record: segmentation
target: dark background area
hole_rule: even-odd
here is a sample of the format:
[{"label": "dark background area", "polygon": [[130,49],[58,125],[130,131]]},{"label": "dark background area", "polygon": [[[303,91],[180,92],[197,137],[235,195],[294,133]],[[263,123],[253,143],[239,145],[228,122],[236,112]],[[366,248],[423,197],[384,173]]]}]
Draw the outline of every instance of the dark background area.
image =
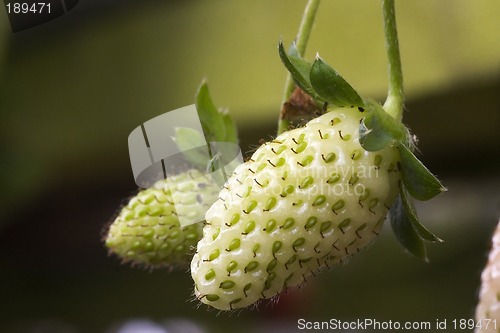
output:
[{"label": "dark background area", "polygon": [[[127,136],[136,126],[161,113],[192,103],[194,94],[203,77],[208,77],[215,103],[229,107],[240,129],[242,151],[246,152],[274,134],[285,74],[276,52],[277,39],[292,40],[305,2],[265,1],[204,2],[192,1],[82,1],[68,14],[36,28],[11,34],[6,16],[2,17],[0,68],[0,180],[0,332],[118,332],[121,324],[134,319],[147,319],[169,328],[169,332],[188,332],[188,325],[196,325],[199,332],[288,332],[296,330],[298,319],[327,321],[331,319],[352,320],[368,318],[397,321],[429,321],[473,318],[482,269],[486,262],[492,232],[499,217],[500,47],[498,40],[500,23],[486,15],[500,9],[495,1],[478,1],[476,11],[465,1],[443,1],[440,5],[414,0],[399,3],[398,19],[408,99],[404,121],[420,139],[421,158],[449,189],[431,202],[417,204],[422,222],[446,241],[429,246],[430,264],[407,255],[397,243],[388,225],[374,245],[345,264],[322,274],[301,289],[283,296],[277,304],[261,304],[257,310],[247,309],[233,313],[218,313],[192,301],[192,283],[189,272],[146,271],[121,265],[117,258],[109,257],[101,241],[102,231],[122,203],[136,191],[128,158]],[[358,0],[351,3],[334,1],[322,4],[308,54],[312,57],[317,50],[352,81],[360,93],[383,99],[386,83],[379,3]],[[361,58],[360,51],[371,51],[369,58]],[[432,18],[448,13],[439,23]]]}]

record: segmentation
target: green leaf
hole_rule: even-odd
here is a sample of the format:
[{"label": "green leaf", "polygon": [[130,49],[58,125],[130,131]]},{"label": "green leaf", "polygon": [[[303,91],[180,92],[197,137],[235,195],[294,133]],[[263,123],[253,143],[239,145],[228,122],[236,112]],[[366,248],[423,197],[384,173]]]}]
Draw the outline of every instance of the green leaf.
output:
[{"label": "green leaf", "polygon": [[360,134],[359,142],[364,149],[368,151],[377,151],[385,147],[386,145],[395,140],[402,140],[406,135],[407,131],[403,124],[399,123],[392,117],[377,103],[375,101],[365,100],[366,118],[365,116],[359,126]]},{"label": "green leaf", "polygon": [[190,163],[203,169],[206,167],[207,163],[210,159],[207,143],[203,134],[196,130],[191,128],[183,127],[176,127],[175,130],[175,136],[173,139],[176,144],[185,157]]},{"label": "green leaf", "polygon": [[232,118],[228,112],[224,110],[218,110],[214,104],[210,96],[207,83],[203,81],[196,95],[196,106],[207,142],[230,142],[238,145],[238,133],[237,128]]},{"label": "green leaf", "polygon": [[223,141],[226,135],[226,129],[223,118],[215,106],[209,94],[208,86],[206,82],[202,82],[202,83],[196,95],[196,106],[207,142],[218,141]]},{"label": "green leaf", "polygon": [[312,65],[310,73],[310,81],[312,86],[319,96],[330,103],[339,106],[364,106],[363,100],[349,83],[342,78],[338,73],[318,56]]},{"label": "green leaf", "polygon": [[373,152],[373,151],[377,151],[382,149],[390,143],[394,139],[390,135],[383,131],[380,131],[376,129],[369,129],[364,121],[361,121],[359,129],[360,137],[359,141],[361,145],[365,150]]},{"label": "green leaf", "polygon": [[389,215],[391,226],[396,237],[403,247],[412,254],[426,261],[428,261],[425,245],[423,240],[415,229],[413,225],[405,211],[401,196],[400,194],[392,207],[391,207]]},{"label": "green leaf", "polygon": [[407,217],[411,222],[415,230],[420,237],[424,240],[430,242],[443,242],[443,240],[438,237],[431,232],[424,226],[420,223],[414,206],[412,200],[407,191],[404,185],[405,184],[401,184],[400,189],[400,193],[403,206],[405,213]]},{"label": "green leaf", "polygon": [[[309,76],[311,65],[306,61],[299,57],[290,55],[290,56],[285,52],[282,41],[280,41],[278,49],[280,58],[287,69],[290,73],[296,84],[304,91],[312,97],[320,102],[323,101],[314,90],[311,85],[309,80]],[[298,51],[291,51],[298,54]]]},{"label": "green leaf", "polygon": [[211,142],[227,142],[238,145],[238,140],[237,129],[232,119],[227,111],[219,111],[215,106],[210,96],[207,83],[203,81],[196,95],[196,106],[199,118],[201,122],[203,134],[194,129],[184,127],[176,128],[174,140],[187,161],[200,169],[204,169],[211,165],[213,166],[211,152],[208,144]]},{"label": "green leaf", "polygon": [[419,200],[428,200],[447,190],[440,182],[404,144],[399,144],[398,147],[401,159],[401,177],[409,193],[415,198]]},{"label": "green leaf", "polygon": [[238,144],[239,140],[238,139],[238,135],[237,128],[231,116],[226,112],[221,112],[221,114],[224,124],[226,130],[225,137],[222,141],[231,143]]}]

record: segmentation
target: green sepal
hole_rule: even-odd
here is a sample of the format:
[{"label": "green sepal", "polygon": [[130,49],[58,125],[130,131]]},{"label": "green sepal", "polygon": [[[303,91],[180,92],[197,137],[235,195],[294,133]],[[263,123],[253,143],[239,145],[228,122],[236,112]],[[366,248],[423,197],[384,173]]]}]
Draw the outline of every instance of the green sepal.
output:
[{"label": "green sepal", "polygon": [[195,103],[205,136],[207,142],[216,141],[221,141],[225,139],[226,130],[224,122],[219,112],[215,106],[209,94],[208,85],[204,80],[199,88],[196,95],[196,103]]},{"label": "green sepal", "polygon": [[364,102],[354,88],[331,67],[321,59],[318,55],[311,67],[310,74],[310,81],[313,88],[319,96],[328,102],[337,106],[364,106]]},{"label": "green sepal", "polygon": [[404,210],[407,217],[409,219],[418,235],[424,240],[430,242],[442,242],[444,241],[431,232],[424,226],[420,223],[411,197],[410,197],[404,184],[400,184],[400,194]]},{"label": "green sepal", "polygon": [[207,162],[210,158],[206,141],[204,135],[198,131],[192,128],[182,127],[176,127],[175,130],[175,136],[173,139],[179,149],[183,154],[187,161],[199,168],[203,170],[207,166]]},{"label": "green sepal", "polygon": [[398,146],[401,162],[401,178],[409,193],[416,199],[423,201],[428,200],[447,190],[440,182],[410,150],[406,145],[400,143]]},{"label": "green sepal", "polygon": [[225,135],[223,142],[228,142],[238,144],[238,134],[236,125],[233,120],[229,113],[226,111],[220,111],[222,117],[226,132]]},{"label": "green sepal", "polygon": [[407,213],[404,206],[401,194],[400,194],[391,208],[389,213],[389,217],[392,229],[397,239],[404,248],[412,254],[421,259],[428,262],[428,259],[424,241],[416,230]]},{"label": "green sepal", "polygon": [[222,110],[218,110],[214,104],[210,95],[207,83],[203,81],[196,95],[196,106],[202,126],[207,142],[230,142],[238,145],[238,138],[236,125],[227,111]]},{"label": "green sepal", "polygon": [[226,142],[238,144],[238,135],[236,126],[233,120],[227,111],[223,110],[218,110],[214,104],[210,95],[207,83],[203,81],[196,94],[195,103],[197,111],[202,127],[203,133],[191,128],[181,127],[175,129],[175,137],[173,138],[186,160],[201,170],[206,169],[210,165],[212,157],[209,148],[210,142]]},{"label": "green sepal", "polygon": [[359,130],[360,136],[359,141],[362,147],[368,151],[377,151],[383,148],[392,142],[395,142],[400,154],[401,162],[401,177],[409,193],[415,198],[419,200],[429,200],[446,189],[439,181],[417,158],[412,151],[414,147],[409,130],[402,124],[389,115],[376,101],[366,100],[365,103],[366,115],[360,124]]},{"label": "green sepal", "polygon": [[311,64],[304,60],[300,57],[296,48],[292,43],[292,45],[290,54],[287,54],[284,48],[282,41],[280,41],[279,44],[278,49],[281,60],[287,69],[290,73],[294,81],[302,90],[308,94],[314,99],[319,102],[324,102],[324,100],[316,93],[311,84],[309,77],[311,66]]},{"label": "green sepal", "polygon": [[395,140],[399,141],[404,139],[408,132],[404,126],[398,122],[386,112],[384,110],[381,105],[380,105],[374,101],[369,100],[365,100],[366,115],[360,124],[359,130],[360,136],[359,142],[364,149],[368,151],[377,151],[384,148],[386,146],[391,142]]}]

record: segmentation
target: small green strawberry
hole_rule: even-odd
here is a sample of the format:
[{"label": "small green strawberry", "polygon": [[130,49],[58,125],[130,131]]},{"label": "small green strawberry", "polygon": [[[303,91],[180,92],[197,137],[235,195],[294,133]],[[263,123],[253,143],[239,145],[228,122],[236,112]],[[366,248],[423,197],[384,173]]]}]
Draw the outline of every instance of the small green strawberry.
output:
[{"label": "small green strawberry", "polygon": [[[196,108],[203,129],[203,133],[189,127],[176,127],[173,140],[183,155],[186,166],[181,167],[188,170],[176,174],[177,164],[166,165],[166,170],[174,169],[174,175],[158,181],[148,189],[140,191],[121,211],[116,219],[108,228],[105,243],[110,252],[133,264],[153,268],[167,267],[172,268],[177,267],[184,268],[188,266],[197,243],[200,240],[206,211],[218,197],[223,181],[232,171],[239,160],[236,156],[239,152],[236,126],[227,111],[217,109],[210,96],[207,83],[203,81],[196,95]],[[206,146],[209,142],[211,149]],[[198,171],[205,169],[205,173]]]},{"label": "small green strawberry", "polygon": [[[193,249],[201,237],[203,223],[195,223],[181,228],[178,218],[179,214],[187,216],[194,221],[202,221],[206,211],[218,197],[220,187],[195,168],[172,177],[169,181],[159,180],[152,187],[141,191],[124,206],[116,219],[110,226],[105,240],[105,244],[111,253],[118,255],[125,262],[152,268],[171,267],[186,267],[191,260]],[[177,197],[174,204],[172,196],[172,188],[168,186],[170,181],[180,185],[175,187]]]},{"label": "small green strawberry", "polygon": [[378,152],[369,152],[363,149],[359,142],[359,124],[365,109],[356,107],[333,108],[324,115],[311,121],[304,127],[283,133],[274,140],[263,145],[255,152],[249,161],[237,168],[221,193],[220,198],[206,214],[207,225],[190,268],[196,285],[196,295],[201,301],[223,310],[245,307],[263,298],[269,298],[279,294],[282,290],[305,282],[309,276],[324,268],[344,260],[370,243],[381,228],[387,212],[397,196],[400,176],[398,168],[399,154],[397,149],[390,145]]},{"label": "small green strawberry", "polygon": [[490,251],[488,262],[481,276],[482,283],[479,295],[479,302],[476,309],[476,322],[481,325],[477,326],[475,331],[476,333],[485,332],[497,332],[500,324],[500,301],[499,297],[500,293],[500,277],[498,273],[500,270],[500,220],[492,239],[492,247]]}]

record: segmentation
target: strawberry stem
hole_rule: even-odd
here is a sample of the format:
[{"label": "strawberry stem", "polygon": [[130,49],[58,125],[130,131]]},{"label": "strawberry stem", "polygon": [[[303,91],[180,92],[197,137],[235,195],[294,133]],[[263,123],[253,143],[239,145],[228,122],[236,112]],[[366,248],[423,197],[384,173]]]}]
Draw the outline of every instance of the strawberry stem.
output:
[{"label": "strawberry stem", "polygon": [[403,77],[398,40],[396,22],[395,5],[393,0],[383,0],[383,10],[384,30],[386,46],[386,50],[388,59],[388,73],[389,79],[388,96],[383,106],[385,111],[400,122],[402,118],[404,100],[403,81]]},{"label": "strawberry stem", "polygon": [[[316,15],[319,6],[320,0],[309,0],[306,6],[295,42],[298,51],[301,56],[304,55],[309,38]],[[295,84],[290,73],[289,73],[286,80],[284,96],[284,101],[288,100],[293,92],[295,87]]]},{"label": "strawberry stem", "polygon": [[[296,46],[299,53],[302,57],[304,55],[306,48],[315,19],[317,11],[319,6],[320,0],[309,0],[306,6],[299,29],[298,33],[295,40]],[[282,104],[288,101],[295,88],[295,84],[290,73],[289,72],[286,81],[284,95]],[[289,122],[285,119],[280,119],[278,125],[278,134],[288,130]]]}]

